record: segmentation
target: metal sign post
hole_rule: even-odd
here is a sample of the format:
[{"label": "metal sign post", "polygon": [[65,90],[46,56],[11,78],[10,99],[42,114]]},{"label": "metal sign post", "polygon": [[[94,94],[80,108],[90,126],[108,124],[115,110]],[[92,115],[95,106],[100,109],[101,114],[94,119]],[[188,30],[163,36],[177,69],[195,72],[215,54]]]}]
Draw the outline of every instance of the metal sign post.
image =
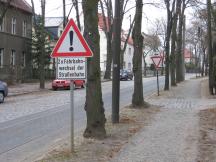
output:
[{"label": "metal sign post", "polygon": [[157,91],[159,97],[159,83],[158,72],[158,68],[157,71]]},{"label": "metal sign post", "polygon": [[162,57],[158,55],[154,55],[156,56],[152,56],[151,58],[154,64],[156,70],[157,80],[157,93],[159,97],[159,83],[158,70],[160,64],[162,59]]},{"label": "metal sign post", "polygon": [[75,81],[71,80],[70,85],[70,99],[71,103],[70,101],[71,113],[71,153],[74,149],[74,82]]},{"label": "metal sign post", "polygon": [[66,80],[70,80],[70,113],[71,117],[70,127],[71,145],[71,153],[74,149],[74,80],[72,79],[85,79],[86,77],[86,58],[84,57],[58,57],[56,65],[56,78]]}]

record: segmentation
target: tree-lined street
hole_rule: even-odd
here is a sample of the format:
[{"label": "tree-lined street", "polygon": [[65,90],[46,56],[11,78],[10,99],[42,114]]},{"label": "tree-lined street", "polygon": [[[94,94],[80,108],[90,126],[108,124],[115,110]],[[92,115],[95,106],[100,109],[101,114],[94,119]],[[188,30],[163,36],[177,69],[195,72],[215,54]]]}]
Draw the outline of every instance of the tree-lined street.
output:
[{"label": "tree-lined street", "polygon": [[[216,116],[215,105],[213,98],[216,93],[216,38],[215,34],[216,24],[216,0],[153,0],[149,1],[137,0],[69,0],[55,1],[55,3],[60,4],[61,14],[51,5],[54,1],[48,0],[0,0],[0,104],[0,161],[7,162],[34,161],[49,150],[55,151],[54,143],[60,147],[64,143],[67,147],[60,151],[66,152],[70,161],[76,151],[74,144],[74,136],[93,143],[101,140],[103,145],[110,146],[105,141],[109,138],[113,147],[107,152],[109,158],[104,161],[112,159],[119,151],[124,144],[128,143],[131,136],[140,131],[141,136],[137,140],[144,138],[140,143],[138,149],[135,153],[138,157],[131,156],[129,161],[153,161],[162,160],[160,153],[165,154],[163,162],[178,161],[196,161],[199,153],[204,153],[205,149],[201,148],[200,144],[205,143],[204,139],[210,138],[211,132],[203,132],[200,127],[208,128],[198,122],[198,114],[201,120],[203,116],[202,108]],[[23,83],[38,83],[37,91],[29,90],[30,93],[24,94]],[[11,96],[11,86],[20,86],[23,95]],[[191,149],[187,138],[191,135],[184,128],[184,124],[189,129],[193,130],[192,135],[195,139]],[[182,160],[188,153],[185,149],[193,152],[193,160]],[[122,124],[127,124],[124,131],[110,132]],[[127,134],[126,138],[118,138],[123,141],[112,140],[115,135]],[[50,17],[46,16],[49,8],[57,12]],[[172,148],[168,143],[177,140],[176,145],[181,147]],[[127,161],[128,154],[124,152],[121,161]],[[51,81],[48,90],[46,86],[47,80]],[[150,154],[142,157],[138,152]],[[212,139],[209,145],[213,147],[215,143]],[[56,91],[59,87],[70,90],[64,90]],[[155,12],[159,13],[157,17],[153,19]],[[195,80],[185,81],[193,76]],[[95,151],[90,146],[87,151]],[[96,147],[96,152],[104,152]],[[150,17],[147,10],[148,6],[150,9]],[[158,120],[152,122],[153,116]],[[129,114],[123,114],[122,109]],[[212,119],[207,117],[207,123]],[[211,124],[213,130],[216,124]],[[89,162],[95,162],[93,157]],[[199,149],[198,153],[192,149]],[[215,161],[214,154],[210,154]],[[132,111],[138,114],[131,115]],[[163,149],[166,143],[168,147]],[[203,159],[209,156],[203,155]],[[146,130],[142,129],[148,125]],[[128,129],[131,123],[132,128]],[[151,75],[156,77],[146,77]],[[209,106],[214,106],[212,110]],[[128,146],[134,150],[133,146]],[[54,17],[56,13],[58,17]]]},{"label": "tree-lined street", "polygon": [[[69,91],[62,90],[60,91],[39,92],[27,95],[12,97],[8,98],[8,100],[1,108],[2,112],[0,115],[0,144],[0,158],[1,160],[9,158],[13,161],[17,161],[17,158],[23,159],[30,156],[30,157],[35,156],[41,151],[58,139],[64,137],[69,136],[70,126]],[[85,89],[77,89],[75,92],[75,132],[76,136],[82,135],[86,121],[85,111],[83,110],[84,105]],[[133,81],[121,81],[120,96],[120,107],[130,104],[131,98],[132,97]],[[102,82],[103,92],[103,96],[105,111],[107,118],[111,113],[111,82]],[[154,93],[156,93],[156,78],[145,78],[143,82],[145,86],[144,92],[145,97]],[[160,85],[162,89],[164,77],[160,77]]]}]

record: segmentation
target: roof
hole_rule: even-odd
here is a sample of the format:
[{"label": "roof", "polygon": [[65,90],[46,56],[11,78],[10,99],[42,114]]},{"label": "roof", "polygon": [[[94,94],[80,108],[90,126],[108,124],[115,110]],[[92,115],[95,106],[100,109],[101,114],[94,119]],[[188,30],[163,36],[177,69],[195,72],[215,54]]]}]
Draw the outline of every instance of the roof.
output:
[{"label": "roof", "polygon": [[[105,24],[103,19],[104,19],[103,15],[100,13],[98,15],[98,25],[100,29],[105,30]],[[105,20],[107,25],[107,31],[109,31],[108,19],[105,15]]]},{"label": "roof", "polygon": [[[98,15],[98,25],[100,29],[105,30],[105,24],[103,19],[104,19],[103,15],[100,13]],[[128,34],[126,31],[122,30],[121,33],[121,41],[125,42],[127,37],[127,33]],[[130,37],[129,36],[128,43],[128,44],[133,45],[133,39]],[[107,32],[109,30],[108,19],[105,15],[105,20],[107,25]]]},{"label": "roof", "polygon": [[184,53],[184,57],[187,58],[192,58],[192,54],[191,51],[185,48]]},{"label": "roof", "polygon": [[[19,9],[29,13],[32,13],[32,7],[24,0],[11,0],[10,5],[11,6],[12,6]],[[9,1],[7,0],[0,0],[0,2],[6,3]]]},{"label": "roof", "polygon": [[56,27],[60,26],[63,22],[63,17],[45,17],[45,27]]}]

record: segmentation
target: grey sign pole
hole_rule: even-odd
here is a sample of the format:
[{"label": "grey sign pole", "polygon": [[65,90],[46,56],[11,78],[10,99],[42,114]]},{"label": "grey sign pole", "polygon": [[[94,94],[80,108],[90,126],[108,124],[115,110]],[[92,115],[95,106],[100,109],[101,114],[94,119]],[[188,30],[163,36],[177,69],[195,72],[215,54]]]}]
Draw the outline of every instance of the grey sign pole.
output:
[{"label": "grey sign pole", "polygon": [[157,91],[159,97],[159,81],[158,72],[158,68],[157,71]]},{"label": "grey sign pole", "polygon": [[71,152],[75,151],[74,150],[74,82],[75,81],[71,80],[70,85],[70,100],[71,100],[70,104],[71,112]]}]

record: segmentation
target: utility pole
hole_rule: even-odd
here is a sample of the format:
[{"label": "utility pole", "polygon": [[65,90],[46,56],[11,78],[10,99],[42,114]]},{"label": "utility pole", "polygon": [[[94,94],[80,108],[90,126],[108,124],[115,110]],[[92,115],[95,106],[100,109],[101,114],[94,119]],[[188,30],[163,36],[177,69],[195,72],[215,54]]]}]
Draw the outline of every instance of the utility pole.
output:
[{"label": "utility pole", "polygon": [[66,24],[66,11],[65,4],[65,0],[63,0],[63,28],[65,28]]},{"label": "utility pole", "polygon": [[114,42],[113,51],[113,70],[112,89],[112,122],[115,123],[119,123],[119,104],[120,92],[119,94],[120,88],[120,55],[121,47],[120,49],[121,43],[121,16],[120,9],[121,11],[120,5],[121,1],[119,0],[115,0],[115,10],[114,25],[114,29],[113,38]]}]

